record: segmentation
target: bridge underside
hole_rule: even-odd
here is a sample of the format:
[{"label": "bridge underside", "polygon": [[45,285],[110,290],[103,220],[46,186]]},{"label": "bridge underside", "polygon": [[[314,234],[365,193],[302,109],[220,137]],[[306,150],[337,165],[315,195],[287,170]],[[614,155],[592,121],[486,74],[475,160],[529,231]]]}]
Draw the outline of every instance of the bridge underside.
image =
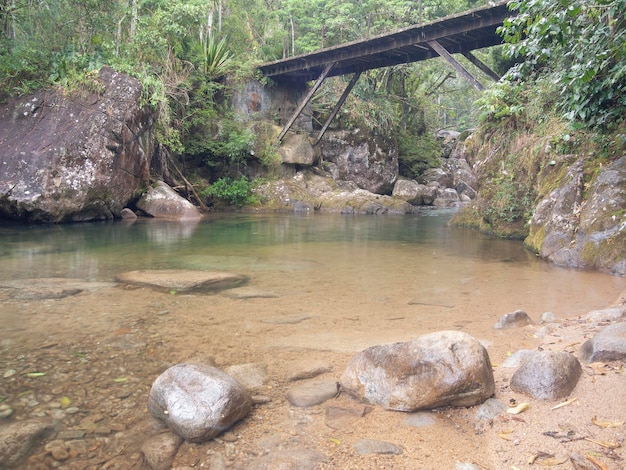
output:
[{"label": "bridge underside", "polygon": [[470,53],[474,50],[502,44],[502,38],[495,31],[511,13],[505,1],[497,4],[485,6],[418,26],[413,26],[367,39],[344,44],[307,54],[260,65],[259,69],[265,77],[273,78],[276,82],[304,83],[317,80],[287,123],[277,138],[280,142],[326,78],[353,73],[353,78],[318,135],[315,144],[319,143],[324,133],[358,79],[362,72],[373,69],[415,62],[441,56],[452,65],[459,74],[479,90],[485,89],[451,54],[461,53],[490,77],[496,81],[499,77]]},{"label": "bridge underside", "polygon": [[460,53],[465,54],[474,50],[501,44],[503,39],[496,33],[496,29],[511,13],[505,2],[490,6],[486,6],[429,23],[417,26],[413,26],[367,39],[339,45],[312,53],[263,64],[258,67],[264,75],[278,81],[306,82],[318,79],[328,64],[334,64],[327,77],[356,73],[378,68],[421,61],[440,56],[428,43],[435,41],[450,54]]}]

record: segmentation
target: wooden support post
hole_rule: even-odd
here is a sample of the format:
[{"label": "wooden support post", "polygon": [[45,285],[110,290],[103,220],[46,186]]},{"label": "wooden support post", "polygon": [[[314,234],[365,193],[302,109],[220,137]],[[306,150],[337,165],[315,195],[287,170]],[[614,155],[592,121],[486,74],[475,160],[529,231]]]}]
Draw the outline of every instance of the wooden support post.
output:
[{"label": "wooden support post", "polygon": [[475,56],[470,52],[466,52],[462,54],[475,65],[495,82],[499,81],[501,77],[493,71],[483,62]]},{"label": "wooden support post", "polygon": [[315,142],[313,146],[318,145],[333,119],[335,118],[352,89],[355,85],[360,77],[362,72],[359,71],[354,74],[351,80],[341,96],[327,120],[319,133]]},{"label": "wooden support post", "polygon": [[426,42],[430,47],[442,57],[450,63],[460,75],[472,84],[477,90],[482,91],[484,90],[484,86],[465,69],[462,64],[455,60],[450,54],[440,43],[435,40]]},{"label": "wooden support post", "polygon": [[311,88],[302,102],[298,107],[283,129],[276,140],[280,143],[295,121],[302,112],[306,106],[310,101],[315,93],[319,88],[333,67],[335,63],[329,63],[324,69],[318,78],[316,82],[312,88]]}]

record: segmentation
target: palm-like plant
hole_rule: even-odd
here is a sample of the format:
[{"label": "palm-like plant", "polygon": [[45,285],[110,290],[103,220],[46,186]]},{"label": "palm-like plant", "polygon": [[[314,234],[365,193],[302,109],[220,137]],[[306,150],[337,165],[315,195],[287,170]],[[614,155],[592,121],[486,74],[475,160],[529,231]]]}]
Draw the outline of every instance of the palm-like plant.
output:
[{"label": "palm-like plant", "polygon": [[204,63],[203,62],[205,76],[210,79],[216,79],[221,77],[227,73],[231,68],[234,62],[234,56],[231,51],[227,48],[226,37],[218,41],[214,34],[209,33],[206,38],[203,45]]}]

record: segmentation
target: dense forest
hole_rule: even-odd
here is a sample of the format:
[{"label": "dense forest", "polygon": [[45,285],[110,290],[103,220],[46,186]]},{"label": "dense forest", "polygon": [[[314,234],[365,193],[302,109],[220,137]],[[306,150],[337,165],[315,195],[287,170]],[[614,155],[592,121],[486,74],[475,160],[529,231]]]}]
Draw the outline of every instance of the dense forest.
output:
[{"label": "dense forest", "polygon": [[[145,103],[159,111],[158,138],[175,155],[206,164],[215,179],[241,166],[252,149],[259,145],[257,135],[236,119],[224,98],[241,81],[256,77],[255,65],[374,35],[481,6],[485,0],[5,0],[0,0],[0,100],[44,87],[59,86],[69,91],[82,87],[98,91],[94,73],[105,63],[142,80]],[[626,144],[626,132],[623,115],[626,110],[626,0],[524,0],[509,3],[516,16],[506,22],[500,31],[508,45],[480,52],[480,58],[505,78],[481,95],[457,77],[444,61],[435,60],[376,70],[364,74],[349,99],[338,123],[345,128],[364,126],[395,138],[399,149],[402,175],[416,177],[428,167],[437,165],[438,146],[432,134],[439,128],[463,130],[478,125],[531,126],[551,115],[568,126],[560,144],[569,148],[575,143],[574,132],[591,132],[609,153]],[[314,113],[322,122],[343,89],[342,78],[330,79],[314,99]],[[259,157],[270,166],[275,152],[265,146]],[[481,77],[480,72],[467,62],[466,66]]]}]

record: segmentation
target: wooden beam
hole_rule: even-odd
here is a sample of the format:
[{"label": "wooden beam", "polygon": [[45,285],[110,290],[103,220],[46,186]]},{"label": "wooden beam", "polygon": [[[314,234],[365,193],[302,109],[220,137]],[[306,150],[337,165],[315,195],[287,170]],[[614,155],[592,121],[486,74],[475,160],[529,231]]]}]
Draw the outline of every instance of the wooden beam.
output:
[{"label": "wooden beam", "polygon": [[484,90],[484,86],[465,69],[462,64],[455,60],[450,54],[440,43],[435,40],[427,42],[430,47],[442,57],[452,65],[459,74],[473,85],[477,90],[482,91]]},{"label": "wooden beam", "polygon": [[335,118],[352,89],[355,85],[360,77],[362,72],[359,71],[353,75],[351,80],[338,101],[330,115],[319,133],[315,142],[314,146],[318,144],[321,140],[333,119]]},{"label": "wooden beam", "polygon": [[500,81],[501,77],[493,71],[483,62],[475,56],[469,51],[462,54],[495,82]]},{"label": "wooden beam", "polygon": [[329,63],[324,69],[318,78],[316,82],[312,88],[311,88],[302,102],[298,107],[283,129],[276,140],[280,143],[295,121],[302,112],[306,106],[311,100],[314,94],[320,87],[330,71],[333,67],[335,63]]}]

